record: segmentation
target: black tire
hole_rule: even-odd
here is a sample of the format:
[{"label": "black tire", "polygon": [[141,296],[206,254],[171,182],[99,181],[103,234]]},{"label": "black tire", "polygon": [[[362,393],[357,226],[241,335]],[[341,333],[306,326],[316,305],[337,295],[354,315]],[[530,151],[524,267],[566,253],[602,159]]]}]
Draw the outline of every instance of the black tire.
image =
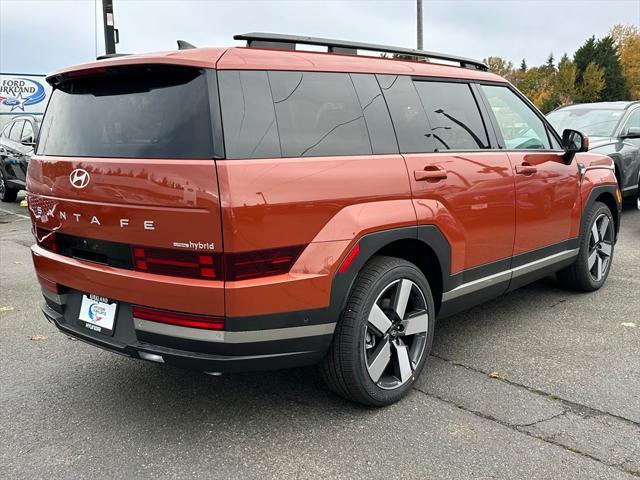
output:
[{"label": "black tire", "polygon": [[4,170],[0,165],[0,201],[7,203],[16,201],[17,196],[19,190],[12,188],[7,185]]},{"label": "black tire", "polygon": [[[556,275],[562,286],[569,289],[586,292],[590,292],[600,289],[605,282],[609,274],[613,258],[615,242],[615,226],[613,216],[608,206],[600,202],[595,202],[588,213],[588,217],[580,234],[580,248],[578,257],[572,265],[560,271]],[[593,232],[594,223],[604,221],[605,216],[608,221],[609,233],[603,236],[609,238],[594,242]],[[602,257],[606,256],[601,252],[603,247],[611,248],[606,265]],[[603,261],[599,272],[597,263],[590,268],[590,260],[594,254],[597,262]],[[593,271],[597,271],[602,275],[594,275]]]},{"label": "black tire", "polygon": [[[363,267],[352,288],[344,313],[338,322],[329,351],[320,366],[321,374],[328,387],[337,394],[349,400],[369,406],[381,407],[394,403],[407,394],[420,374],[431,349],[435,319],[435,308],[429,284],[423,273],[415,265],[399,258],[375,256]],[[370,321],[375,303],[376,312],[381,305],[387,305],[385,317],[392,325],[386,333],[376,330]],[[371,370],[375,362],[367,363],[385,348],[390,352],[386,365],[375,383],[372,377]],[[398,314],[399,309],[395,306],[403,302],[400,298],[407,298],[402,314]],[[400,364],[411,367],[410,374]],[[415,330],[421,333],[410,334],[409,330]],[[406,323],[419,318],[420,322]]]}]

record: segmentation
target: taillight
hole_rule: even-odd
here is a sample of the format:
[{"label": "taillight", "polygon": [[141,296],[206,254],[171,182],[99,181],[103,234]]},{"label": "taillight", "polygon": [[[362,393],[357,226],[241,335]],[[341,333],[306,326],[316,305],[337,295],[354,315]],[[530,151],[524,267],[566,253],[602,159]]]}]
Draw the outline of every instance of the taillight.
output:
[{"label": "taillight", "polygon": [[195,328],[214,330],[224,330],[224,319],[219,317],[182,313],[134,305],[132,308],[133,317],[139,319],[156,322],[181,326]]},{"label": "taillight", "polygon": [[36,240],[38,245],[45,249],[53,252],[57,252],[58,248],[57,249],[56,234],[54,231],[47,230],[36,226]]},{"label": "taillight", "polygon": [[134,270],[157,274],[172,275],[191,278],[220,279],[221,270],[220,265],[219,255],[215,254],[157,248],[152,248],[136,246],[132,247]]},{"label": "taillight", "polygon": [[225,254],[225,279],[229,281],[249,279],[286,273],[290,270],[295,261],[303,250],[304,246],[294,246],[271,249],[239,253],[235,253]]},{"label": "taillight", "polygon": [[56,294],[62,294],[67,291],[66,287],[65,287],[38,274],[37,273],[37,278],[41,286],[45,289]]}]

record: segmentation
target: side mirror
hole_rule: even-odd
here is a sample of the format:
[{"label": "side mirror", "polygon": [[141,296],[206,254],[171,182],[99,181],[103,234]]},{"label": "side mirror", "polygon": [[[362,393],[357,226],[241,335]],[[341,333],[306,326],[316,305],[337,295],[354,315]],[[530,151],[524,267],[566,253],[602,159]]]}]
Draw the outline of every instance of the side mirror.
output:
[{"label": "side mirror", "polygon": [[568,165],[571,161],[576,153],[587,152],[589,148],[589,140],[587,136],[577,130],[565,129],[562,135],[562,141],[565,152],[565,160]]},{"label": "side mirror", "polygon": [[633,139],[636,138],[640,138],[640,127],[630,127],[622,136],[621,134],[621,138],[629,138]]},{"label": "side mirror", "polygon": [[33,137],[31,136],[27,137],[26,137],[21,140],[21,144],[25,146],[33,147],[35,146],[35,142]]}]

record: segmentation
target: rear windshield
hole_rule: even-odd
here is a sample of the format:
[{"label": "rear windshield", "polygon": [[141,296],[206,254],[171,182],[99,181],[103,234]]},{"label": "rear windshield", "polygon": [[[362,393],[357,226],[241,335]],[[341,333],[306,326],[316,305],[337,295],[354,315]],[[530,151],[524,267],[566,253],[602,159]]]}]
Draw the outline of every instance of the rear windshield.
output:
[{"label": "rear windshield", "polygon": [[42,155],[98,157],[197,159],[213,158],[213,143],[207,87],[206,72],[197,69],[176,67],[147,66],[143,68],[125,68],[97,76],[72,79],[62,84],[53,91],[43,122],[37,152]]}]

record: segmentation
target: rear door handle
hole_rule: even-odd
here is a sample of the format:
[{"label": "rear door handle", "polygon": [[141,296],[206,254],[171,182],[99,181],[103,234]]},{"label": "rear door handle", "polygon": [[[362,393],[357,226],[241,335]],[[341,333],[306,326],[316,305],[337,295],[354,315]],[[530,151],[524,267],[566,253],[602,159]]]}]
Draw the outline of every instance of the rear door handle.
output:
[{"label": "rear door handle", "polygon": [[[431,181],[429,180],[437,181],[442,180],[447,178],[447,171],[439,168],[435,169],[431,169],[415,170],[414,173],[414,177],[416,181]],[[428,166],[424,168],[429,168]]]},{"label": "rear door handle", "polygon": [[537,168],[535,166],[527,165],[517,165],[515,168],[517,174],[528,175],[529,175],[533,174],[537,172]]}]

